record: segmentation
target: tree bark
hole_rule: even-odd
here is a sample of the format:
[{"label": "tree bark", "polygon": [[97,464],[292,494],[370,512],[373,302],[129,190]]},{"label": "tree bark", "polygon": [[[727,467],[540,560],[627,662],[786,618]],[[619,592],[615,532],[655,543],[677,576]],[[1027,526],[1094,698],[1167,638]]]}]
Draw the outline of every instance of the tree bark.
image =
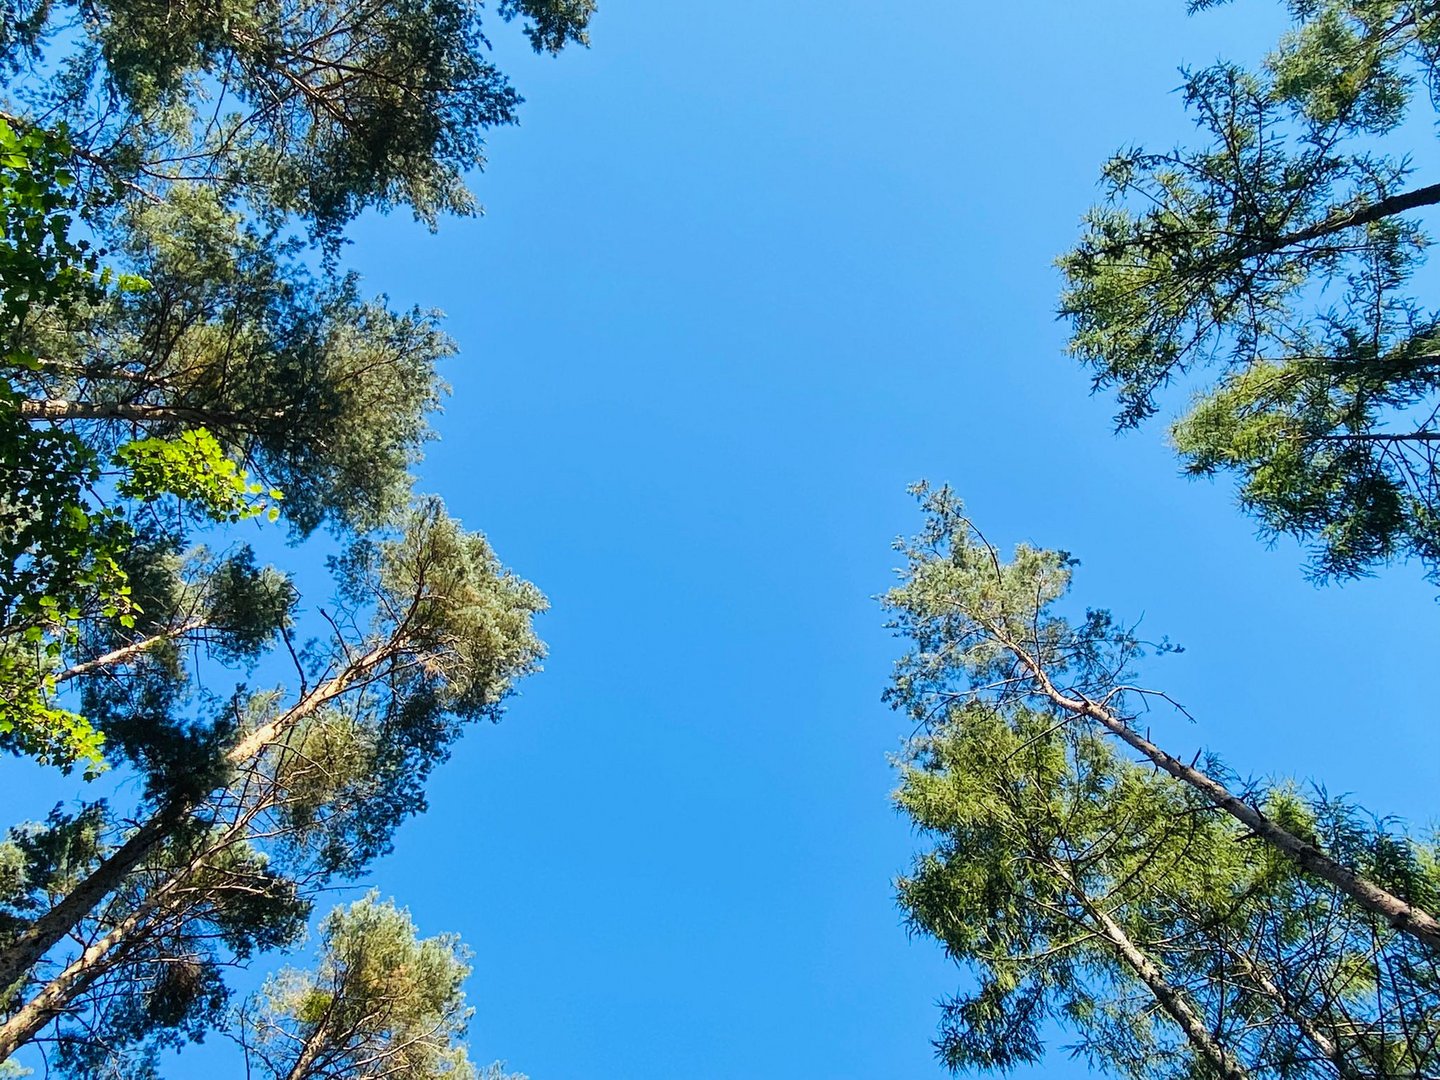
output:
[{"label": "tree bark", "polygon": [[[1227,250],[1222,248],[1209,257],[1202,259],[1193,270],[1202,272],[1240,263],[1246,260],[1279,253],[1287,248],[1319,239],[1347,229],[1372,223],[1411,210],[1440,203],[1440,183],[1392,195],[1349,211],[1333,215],[1319,222],[1269,240],[1256,241]],[[1129,250],[1133,243],[1144,243],[1144,238],[1101,247],[1097,254],[1110,258],[1119,258]]]},{"label": "tree bark", "polygon": [[131,915],[89,946],[27,1002],[16,1010],[0,1027],[0,1062],[7,1060],[16,1050],[33,1040],[43,1028],[64,1011],[72,1001],[118,962],[119,957],[111,955],[113,949],[124,941],[142,920],[138,912]]},{"label": "tree bark", "polygon": [[1302,869],[1338,887],[1366,910],[1378,915],[1397,930],[1414,937],[1436,953],[1440,953],[1440,922],[1422,909],[1385,890],[1331,859],[1320,849],[1279,826],[1207,774],[1174,758],[1144,737],[1102,705],[1083,696],[1072,697],[1059,692],[1038,662],[1024,649],[986,620],[980,620],[993,637],[1014,655],[1034,679],[1042,695],[1056,707],[1075,716],[1094,721],[1175,778],[1197,790],[1213,804],[1248,827],[1257,836],[1269,842]]},{"label": "tree bark", "polygon": [[1381,917],[1397,930],[1411,935],[1435,952],[1440,953],[1440,923],[1426,911],[1390,893],[1333,860],[1316,846],[1296,836],[1267,818],[1256,808],[1240,799],[1212,777],[1174,758],[1093,701],[1068,699],[1056,694],[1055,703],[1068,711],[1093,719],[1168,773],[1199,791],[1218,807],[1252,830],[1256,835],[1270,843],[1304,870],[1336,886],[1367,910]]},{"label": "tree bark", "polygon": [[1239,961],[1244,974],[1251,978],[1264,994],[1275,1001],[1283,1014],[1317,1050],[1319,1054],[1329,1060],[1343,1080],[1357,1080],[1358,1075],[1335,1044],[1302,1013],[1297,1003],[1248,957],[1241,953],[1230,952],[1231,956]]},{"label": "tree bark", "polygon": [[136,932],[154,927],[156,920],[181,913],[174,897],[217,853],[246,838],[253,819],[273,806],[273,800],[247,807],[223,832],[169,871],[168,876],[157,884],[129,914],[92,942],[60,972],[50,978],[0,1026],[0,1062],[34,1038],[49,1022],[62,1013],[97,980],[121,964],[137,943]]},{"label": "tree bark", "polygon": [[[169,835],[174,826],[197,806],[196,800],[184,800],[163,806],[86,877],[0,952],[0,989],[13,985],[111,892]],[[226,760],[233,765],[241,764],[284,736],[295,724],[340,695],[375,669],[396,650],[394,641],[384,643],[349,664],[340,674],[316,687],[273,721],[256,729],[230,750]]]},{"label": "tree bark", "polygon": [[1389,196],[1351,211],[1330,217],[1309,227],[1286,234],[1273,240],[1254,243],[1239,250],[1234,257],[1237,261],[1275,253],[1290,247],[1324,237],[1346,229],[1372,223],[1411,210],[1440,203],[1440,183]]},{"label": "tree bark", "polygon": [[90,402],[61,399],[27,399],[19,403],[19,414],[27,420],[61,422],[65,421],[114,419],[142,423],[180,423],[221,428],[245,426],[261,419],[270,420],[280,419],[279,414],[256,415],[212,408],[123,402]]},{"label": "tree bark", "polygon": [[286,1075],[286,1080],[307,1080],[311,1070],[319,1058],[323,1048],[327,1027],[326,1022],[322,1021],[313,1028],[305,1039],[300,1052],[291,1068]]},{"label": "tree bark", "polygon": [[1100,933],[1126,965],[1130,967],[1151,992],[1160,1006],[1182,1030],[1194,1048],[1211,1063],[1223,1080],[1247,1080],[1248,1073],[1218,1042],[1178,988],[1170,984],[1158,967],[1105,910],[1099,906],[1066,868],[1052,857],[1045,857],[1041,861],[1061,879],[1073,897],[1087,913]]},{"label": "tree bark", "polygon": [[58,673],[54,678],[57,684],[132,660],[158,645],[204,627],[200,620],[187,620],[179,625],[159,633],[103,654],[91,660],[78,663]]}]

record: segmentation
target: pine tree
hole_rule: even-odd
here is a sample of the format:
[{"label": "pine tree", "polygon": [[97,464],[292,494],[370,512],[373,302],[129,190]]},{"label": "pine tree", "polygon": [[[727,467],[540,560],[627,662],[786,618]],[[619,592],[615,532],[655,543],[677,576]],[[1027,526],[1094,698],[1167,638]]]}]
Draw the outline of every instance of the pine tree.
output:
[{"label": "pine tree", "polygon": [[1414,556],[1431,576],[1440,571],[1440,317],[1413,285],[1429,241],[1416,213],[1440,204],[1440,185],[1414,176],[1404,121],[1425,121],[1440,74],[1440,16],[1431,4],[1401,0],[1290,0],[1295,26],[1256,72],[1226,62],[1185,75],[1184,98],[1200,132],[1200,146],[1161,152],[1127,149],[1105,165],[1105,202],[1089,214],[1081,242],[1060,261],[1069,283],[1060,308],[1072,325],[1071,351],[1094,373],[1095,388],[1116,392],[1120,428],[1135,427],[1165,407],[1165,388],[1175,382],[1196,390],[1193,400],[1171,429],[1174,444],[1191,475],[1236,474],[1242,503],[1271,535],[1292,535],[1312,544],[1312,573],[1321,578],[1357,576],[1386,561]]},{"label": "pine tree", "polygon": [[909,646],[887,696],[920,726],[905,759],[897,803],[936,843],[900,883],[901,904],[916,929],[936,938],[977,977],[977,989],[946,1004],[939,1048],[952,1069],[1004,1068],[1041,1059],[1041,1024],[1059,1020],[1094,1061],[1127,1076],[1424,1077],[1440,1066],[1440,845],[1373,824],[1344,801],[1302,797],[1292,786],[1242,784],[1216,760],[1181,762],[1150,740],[1151,707],[1169,699],[1133,683],[1145,645],[1106,612],[1092,609],[1073,622],[1060,611],[1075,565],[1068,555],[1022,546],[1005,561],[974,527],[948,490],[921,491],[928,517],[925,530],[907,546],[903,581],[885,600]]},{"label": "pine tree", "polygon": [[[535,669],[544,650],[531,625],[544,597],[501,564],[486,542],[414,490],[413,470],[444,388],[436,366],[455,350],[433,313],[369,298],[341,262],[345,225],[365,208],[407,208],[432,228],[442,214],[476,210],[463,175],[481,165],[484,131],[513,121],[520,98],[492,61],[474,0],[101,3],[0,1],[0,507],[0,749],[88,775],[119,767],[135,777],[131,806],[91,800],[12,829],[0,846],[0,1061],[37,1040],[53,1047],[52,1064],[72,1076],[151,1076],[163,1050],[202,1036],[231,1015],[225,968],[299,941],[319,889],[361,875],[406,816],[424,809],[424,780],[468,724],[497,718],[516,681]],[[298,542],[321,530],[333,554],[333,596],[301,588],[283,568],[263,564],[241,530],[269,520]],[[494,14],[520,23],[538,52],[584,42],[592,0],[502,0]],[[244,685],[262,657],[267,671],[290,670],[275,686]]]},{"label": "pine tree", "polygon": [[444,936],[420,940],[407,912],[371,896],[329,915],[323,926],[319,960],[313,971],[286,970],[270,980],[244,1011],[241,1035],[248,1059],[261,1075],[281,1080],[503,1080],[498,1064],[479,1071],[470,1062],[462,1040],[472,1011],[466,1007],[461,984],[471,972],[463,949],[455,938]]}]

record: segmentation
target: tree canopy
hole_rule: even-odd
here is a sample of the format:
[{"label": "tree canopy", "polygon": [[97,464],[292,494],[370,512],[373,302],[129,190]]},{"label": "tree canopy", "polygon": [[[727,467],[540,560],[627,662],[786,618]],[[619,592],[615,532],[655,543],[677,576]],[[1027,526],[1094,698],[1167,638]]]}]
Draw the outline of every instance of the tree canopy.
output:
[{"label": "tree canopy", "polygon": [[[132,800],[84,800],[12,829],[0,844],[0,1062],[36,1041],[50,1046],[52,1068],[80,1077],[157,1075],[160,1051],[237,1024],[225,969],[298,942],[321,890],[362,874],[406,817],[424,809],[424,782],[468,724],[497,719],[516,682],[536,669],[544,650],[532,625],[546,601],[433,498],[415,493],[414,470],[445,388],[438,365],[455,351],[436,314],[369,296],[343,263],[346,225],[364,209],[408,208],[425,223],[477,209],[464,177],[481,165],[485,131],[514,120],[520,97],[493,61],[477,1],[115,3],[0,1],[0,691],[0,749],[67,770],[125,769]],[[387,940],[450,973],[451,991],[433,985],[449,1034],[413,1076],[465,1076],[458,985],[466,970],[452,941],[420,943],[397,909],[369,902],[327,922],[329,979],[348,935]],[[499,23],[518,21],[537,52],[584,42],[591,0],[504,0],[491,10]],[[261,525],[330,550],[331,590],[262,560]]]},{"label": "tree canopy", "polygon": [[1089,213],[1080,243],[1059,261],[1069,283],[1060,308],[1072,327],[1071,352],[1093,372],[1095,389],[1116,394],[1119,427],[1135,427],[1167,407],[1166,387],[1174,383],[1195,393],[1170,430],[1184,467],[1192,475],[1234,474],[1242,503],[1269,535],[1291,535],[1310,543],[1312,573],[1321,578],[1354,577],[1390,560],[1414,557],[1432,577],[1440,566],[1440,370],[1436,345],[1440,321],[1418,281],[1429,239],[1417,213],[1440,203],[1440,186],[1416,175],[1409,147],[1420,124],[1431,122],[1440,51],[1440,18],[1429,4],[1394,0],[1291,0],[1294,27],[1254,72],[1228,62],[1186,73],[1183,96],[1198,128],[1199,146],[1156,152],[1134,147],[1117,154],[1103,169],[1104,202]]},{"label": "tree canopy", "polygon": [[[1189,714],[1166,693],[1141,682],[1148,645],[1103,609],[1065,610],[1076,562],[1067,553],[1021,545],[1008,560],[985,539],[949,490],[919,487],[927,524],[902,550],[907,562],[885,602],[907,646],[886,697],[918,726],[902,758],[897,804],[930,842],[897,886],[911,928],[939,941],[970,977],[943,1006],[938,1052],[952,1071],[1001,1070],[1041,1060],[1056,1025],[1095,1067],[1130,1077],[1424,1077],[1440,1066],[1440,842],[1291,780],[1244,781],[1212,753],[1181,761],[1152,739],[1152,726]],[[1440,186],[1417,178],[1409,149],[1440,88],[1440,14],[1433,4],[1386,0],[1289,0],[1292,28],[1253,71],[1227,61],[1184,73],[1183,99],[1198,128],[1198,145],[1157,152],[1130,146],[1103,167],[1104,201],[1087,214],[1080,243],[1060,259],[1071,353],[1092,372],[1094,390],[1115,394],[1119,428],[1136,428],[1181,400],[1170,437],[1190,475],[1234,474],[1242,503],[1268,536],[1290,535],[1308,544],[1315,579],[1352,578],[1412,557],[1433,581],[1440,573],[1440,313],[1425,305],[1423,212],[1440,203]]]},{"label": "tree canopy", "polygon": [[371,895],[328,916],[322,927],[319,962],[313,971],[288,970],[272,978],[246,1009],[244,1043],[248,1060],[277,1080],[367,1080],[394,1077],[404,1080],[500,1080],[498,1065],[482,1072],[471,1064],[462,1041],[472,1009],[467,1009],[461,983],[471,973],[462,949],[452,936],[419,940],[409,913]]},{"label": "tree canopy", "polygon": [[[260,219],[291,214],[331,240],[363,208],[407,207],[432,226],[442,213],[472,213],[476,207],[464,174],[483,165],[484,130],[514,121],[521,98],[489,57],[481,5],[471,0],[366,0],[358,4],[313,0],[225,0],[217,5],[188,2],[107,3],[6,0],[0,42],[11,77],[8,90],[30,115],[50,126],[67,122],[97,190],[115,184],[150,192],[193,183],[213,187],[224,202],[246,204]],[[583,43],[594,0],[501,0],[494,11],[504,21],[520,19],[535,50],[555,52],[572,42]],[[57,65],[56,44],[67,53]]]},{"label": "tree canopy", "polygon": [[1302,1077],[1425,1076],[1440,1066],[1440,844],[1372,820],[1355,806],[1287,783],[1243,784],[1214,757],[1185,763],[1152,742],[1148,730],[1169,698],[1135,683],[1146,645],[1102,609],[1071,619],[1061,610],[1075,566],[1069,555],[1021,545],[1007,561],[979,533],[948,490],[921,490],[928,522],[905,548],[907,568],[885,602],[908,645],[887,695],[920,729],[903,759],[897,804],[934,844],[898,883],[901,906],[915,930],[935,938],[974,975],[975,985],[945,1002],[938,1048],[952,1070],[1004,1069],[1043,1058],[1046,1023],[1057,1023],[1076,1037],[1075,1048],[1109,1071],[1133,1077]]}]

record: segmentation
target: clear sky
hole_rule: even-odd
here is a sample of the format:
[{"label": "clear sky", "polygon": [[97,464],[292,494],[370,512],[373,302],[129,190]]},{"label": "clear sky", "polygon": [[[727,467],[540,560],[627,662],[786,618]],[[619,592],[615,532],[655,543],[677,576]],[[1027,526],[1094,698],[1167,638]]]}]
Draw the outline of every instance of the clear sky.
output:
[{"label": "clear sky", "polygon": [[[921,843],[890,808],[888,758],[908,729],[878,701],[898,646],[873,598],[893,581],[891,541],[920,520],[904,486],[921,477],[954,484],[992,539],[1065,547],[1081,558],[1077,602],[1107,607],[1187,646],[1147,673],[1198,717],[1153,733],[1179,755],[1213,747],[1244,773],[1308,776],[1420,825],[1437,819],[1440,733],[1431,692],[1440,607],[1414,567],[1341,588],[1307,585],[1294,546],[1263,547],[1226,486],[1183,481],[1157,427],[1115,438],[1107,401],[1088,397],[1086,375],[1064,357],[1053,259],[1073,241],[1104,156],[1130,141],[1159,146],[1187,137],[1176,68],[1257,55],[1281,26],[1276,4],[1252,0],[1187,20],[1182,0],[996,3],[731,0],[721,4],[604,0],[589,51],[536,60],[497,30],[495,40],[527,99],[521,127],[490,140],[491,167],[474,185],[489,214],[430,233],[402,216],[363,220],[346,258],[395,303],[442,307],[463,354],[447,368],[455,390],[423,469],[424,483],[552,598],[541,628],[552,655],[498,727],[473,731],[433,781],[429,815],[406,825],[370,880],[409,906],[423,932],[457,931],[475,951],[473,1052],[544,1080],[932,1079],[936,1000],[962,984],[933,942],[906,938],[891,885]],[[1084,1075],[1059,1050],[1040,1076]]]}]

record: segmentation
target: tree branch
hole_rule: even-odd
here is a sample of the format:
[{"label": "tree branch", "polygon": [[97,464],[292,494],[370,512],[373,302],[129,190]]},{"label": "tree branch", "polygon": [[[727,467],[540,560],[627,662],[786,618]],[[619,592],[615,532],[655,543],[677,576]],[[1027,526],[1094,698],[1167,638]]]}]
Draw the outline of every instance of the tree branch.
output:
[{"label": "tree branch", "polygon": [[1060,862],[1051,856],[1040,861],[1064,883],[1065,887],[1093,921],[1099,932],[1109,943],[1125,964],[1131,968],[1151,992],[1161,1007],[1183,1031],[1191,1043],[1224,1080],[1246,1080],[1248,1073],[1216,1040],[1202,1019],[1185,999],[1180,990],[1167,981],[1157,965],[1141,950],[1112,916],[1099,905]]},{"label": "tree branch", "polygon": [[1176,759],[1145,738],[1107,708],[1081,695],[1071,697],[1060,692],[1030,653],[991,627],[991,633],[1033,674],[1041,694],[1055,706],[1075,716],[1094,721],[1132,747],[1167,773],[1197,790],[1220,809],[1234,817],[1306,871],[1336,886],[1367,910],[1380,917],[1397,930],[1412,936],[1440,954],[1440,922],[1427,912],[1385,890],[1333,860],[1320,849],[1274,823],[1211,776]]},{"label": "tree branch", "polygon": [[19,402],[19,414],[27,420],[54,421],[119,419],[140,423],[160,423],[173,422],[226,427],[242,426],[258,419],[274,420],[283,416],[281,412],[250,414],[209,408],[124,402],[86,402],[61,399],[30,399]]},{"label": "tree branch", "polygon": [[202,629],[204,624],[199,620],[187,620],[179,625],[133,643],[116,649],[90,660],[73,665],[55,676],[55,683],[60,683],[130,661],[155,647],[192,631]]},{"label": "tree branch", "polygon": [[[126,876],[169,836],[175,823],[195,808],[196,799],[182,799],[164,806],[44,914],[0,950],[0,987],[10,987],[123,881]],[[318,686],[269,723],[259,727],[233,747],[226,756],[228,764],[239,765],[283,737],[298,722],[368,678],[401,647],[393,639],[377,646],[333,677]]]},{"label": "tree branch", "polygon": [[1346,229],[1368,224],[1414,209],[1440,203],[1440,183],[1389,196],[1342,214],[1335,215],[1308,227],[1268,241],[1261,241],[1241,248],[1234,256],[1237,261],[1275,253],[1289,247],[1308,242]]}]

